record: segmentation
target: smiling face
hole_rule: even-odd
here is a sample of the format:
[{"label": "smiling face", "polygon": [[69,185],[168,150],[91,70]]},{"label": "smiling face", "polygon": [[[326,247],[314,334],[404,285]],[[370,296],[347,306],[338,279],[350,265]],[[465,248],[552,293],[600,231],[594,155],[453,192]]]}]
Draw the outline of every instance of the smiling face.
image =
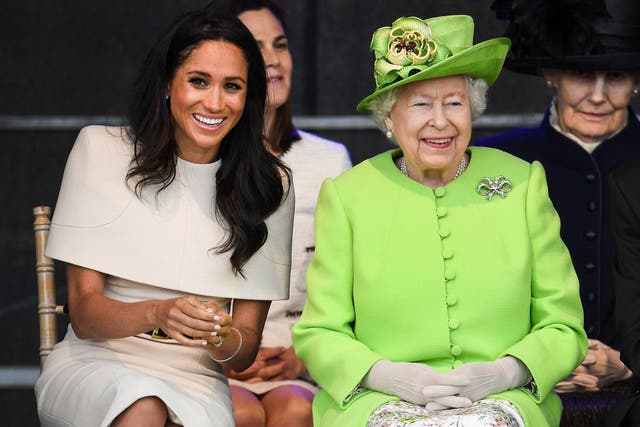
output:
[{"label": "smiling face", "polygon": [[223,41],[205,41],[196,46],[181,66],[177,70],[169,85],[167,92],[170,97],[170,108],[175,130],[175,139],[177,144],[179,157],[194,163],[212,163],[217,157],[220,144],[229,131],[237,124],[243,113],[247,91],[248,71],[248,64],[241,49],[230,43]]},{"label": "smiling face", "polygon": [[237,16],[250,31],[258,43],[265,63],[268,80],[268,88],[267,109],[273,111],[285,103],[289,97],[291,85],[292,60],[288,45],[288,41],[281,23],[269,9],[263,8],[258,10],[250,10],[242,13]]},{"label": "smiling face", "polygon": [[556,90],[557,98],[557,110],[560,127],[566,132],[571,133],[587,143],[595,143],[606,139],[626,126],[627,122],[627,108],[634,89],[638,83],[631,72],[611,71],[550,70],[546,70],[544,76]]},{"label": "smiling face", "polygon": [[407,84],[396,89],[396,100],[386,120],[387,129],[391,130],[406,159],[409,176],[418,181],[430,186],[443,185],[450,181],[454,176],[459,163],[470,141],[472,116],[467,83],[463,75],[451,76],[424,80]]}]

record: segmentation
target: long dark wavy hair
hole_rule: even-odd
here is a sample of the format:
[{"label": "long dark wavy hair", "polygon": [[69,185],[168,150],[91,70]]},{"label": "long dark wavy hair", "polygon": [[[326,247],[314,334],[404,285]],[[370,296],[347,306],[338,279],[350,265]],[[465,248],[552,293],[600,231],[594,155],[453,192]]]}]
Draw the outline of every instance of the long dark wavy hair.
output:
[{"label": "long dark wavy hair", "polygon": [[264,220],[279,207],[290,186],[290,171],[281,161],[267,150],[263,142],[264,113],[266,94],[266,79],[265,68],[260,51],[252,35],[234,15],[204,9],[186,13],[178,18],[160,38],[149,52],[134,82],[128,116],[130,137],[134,145],[134,158],[126,179],[135,181],[135,191],[139,195],[143,188],[151,185],[158,186],[158,192],[167,188],[176,177],[177,148],[174,123],[166,96],[166,91],[176,72],[200,43],[207,41],[225,41],[238,47],[243,53],[248,65],[247,93],[244,111],[238,123],[222,140],[219,151],[221,165],[214,178],[216,187],[215,213],[217,218],[227,231],[225,240],[215,247],[216,253],[231,252],[230,259],[234,273],[242,275],[242,268],[251,257],[266,242],[268,231]]},{"label": "long dark wavy hair", "polygon": [[[273,128],[266,137],[267,142],[275,153],[283,154],[288,151],[297,136],[292,120],[292,111],[290,97],[284,104],[277,108],[273,124]],[[281,24],[286,35],[288,35],[288,28],[284,11],[276,4],[269,0],[212,0],[207,7],[211,10],[220,11],[223,13],[230,13],[237,16],[244,12],[263,9],[269,10]]]}]

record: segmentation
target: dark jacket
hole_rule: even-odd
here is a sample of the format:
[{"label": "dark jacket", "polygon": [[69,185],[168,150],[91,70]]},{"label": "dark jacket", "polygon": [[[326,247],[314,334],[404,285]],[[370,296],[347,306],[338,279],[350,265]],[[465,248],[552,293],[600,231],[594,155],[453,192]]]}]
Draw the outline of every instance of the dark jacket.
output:
[{"label": "dark jacket", "polygon": [[480,140],[475,144],[501,149],[528,161],[539,160],[543,165],[547,175],[550,197],[561,218],[561,235],[570,251],[573,263],[579,278],[585,318],[585,329],[589,337],[598,339],[614,348],[619,349],[619,341],[616,337],[613,315],[614,307],[614,290],[612,272],[614,244],[610,223],[609,206],[608,176],[611,171],[629,159],[640,158],[640,125],[633,111],[629,109],[629,122],[625,129],[610,139],[603,142],[590,154],[580,146],[557,131],[549,123],[549,110],[547,110],[540,126],[535,128],[518,129]]},{"label": "dark jacket", "polygon": [[[633,372],[640,373],[640,185],[640,161],[634,161],[624,165],[611,174],[609,186],[611,198],[612,225],[616,243],[616,256],[614,264],[614,276],[616,292],[616,308],[615,312],[616,324],[621,343],[621,359]],[[640,426],[640,399],[636,394],[635,398],[621,403],[609,415],[607,426]]]}]

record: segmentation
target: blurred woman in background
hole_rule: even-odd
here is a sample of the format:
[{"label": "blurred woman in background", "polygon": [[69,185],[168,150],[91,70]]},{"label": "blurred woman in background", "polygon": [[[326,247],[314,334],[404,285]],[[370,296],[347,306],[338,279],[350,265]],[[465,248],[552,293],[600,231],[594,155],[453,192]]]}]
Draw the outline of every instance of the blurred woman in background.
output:
[{"label": "blurred woman in background", "polygon": [[349,156],[343,145],[297,129],[293,126],[290,96],[293,67],[283,10],[270,0],[232,0],[213,2],[211,6],[233,13],[246,25],[258,42],[265,63],[268,81],[268,91],[265,118],[265,145],[292,170],[296,198],[292,247],[292,262],[289,300],[273,302],[269,311],[256,361],[250,368],[242,372],[226,370],[230,382],[237,426],[242,427],[279,426],[287,425],[311,426],[311,402],[317,389],[304,364],[296,355],[291,342],[291,329],[300,316],[306,297],[305,272],[315,250],[314,216],[319,190],[324,179],[335,177],[351,167]]}]

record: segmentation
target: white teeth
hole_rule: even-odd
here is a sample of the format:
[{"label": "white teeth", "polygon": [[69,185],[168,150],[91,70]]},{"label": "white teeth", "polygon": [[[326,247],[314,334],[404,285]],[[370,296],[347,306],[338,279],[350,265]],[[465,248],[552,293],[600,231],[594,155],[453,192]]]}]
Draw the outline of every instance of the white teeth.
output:
[{"label": "white teeth", "polygon": [[443,138],[441,139],[427,139],[425,140],[429,143],[436,144],[444,144],[449,142],[453,139],[451,138]]},{"label": "white teeth", "polygon": [[222,118],[217,119],[209,118],[195,114],[194,113],[194,118],[199,121],[208,125],[216,125],[220,124],[223,120]]}]

